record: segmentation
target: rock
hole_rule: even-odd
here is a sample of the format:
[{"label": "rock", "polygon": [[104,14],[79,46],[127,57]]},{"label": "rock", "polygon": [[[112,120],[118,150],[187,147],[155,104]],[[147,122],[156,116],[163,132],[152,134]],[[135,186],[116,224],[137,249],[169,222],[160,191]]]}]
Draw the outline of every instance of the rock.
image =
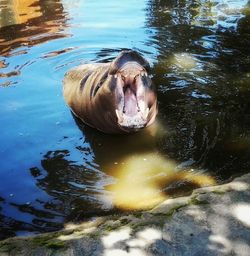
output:
[{"label": "rock", "polygon": [[247,256],[250,252],[250,173],[241,177],[235,179],[229,183],[217,186],[202,188],[194,190],[190,196],[167,200],[150,211],[139,212],[132,214],[115,215],[102,218],[98,218],[94,221],[86,222],[79,225],[68,225],[64,230],[32,237],[22,237],[10,238],[0,242],[0,256],[15,255],[34,255],[38,256],[57,255],[87,255],[106,255],[113,256],[121,255],[151,256],[172,255],[176,256],[181,255],[232,255]]}]

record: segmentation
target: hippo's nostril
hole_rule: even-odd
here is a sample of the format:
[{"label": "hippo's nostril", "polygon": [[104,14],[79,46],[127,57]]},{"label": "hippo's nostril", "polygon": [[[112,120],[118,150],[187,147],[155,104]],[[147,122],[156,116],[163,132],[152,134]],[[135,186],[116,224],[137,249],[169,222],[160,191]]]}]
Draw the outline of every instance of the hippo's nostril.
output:
[{"label": "hippo's nostril", "polygon": [[125,83],[126,79],[126,77],[122,75],[121,77],[123,82]]}]

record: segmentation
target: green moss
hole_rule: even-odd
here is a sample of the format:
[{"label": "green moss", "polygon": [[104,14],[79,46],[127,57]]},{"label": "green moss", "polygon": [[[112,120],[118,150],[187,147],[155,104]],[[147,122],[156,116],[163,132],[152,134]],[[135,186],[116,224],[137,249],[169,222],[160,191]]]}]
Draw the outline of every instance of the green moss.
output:
[{"label": "green moss", "polygon": [[62,232],[62,235],[66,236],[69,235],[73,234],[74,232],[73,228],[72,230],[66,230]]},{"label": "green moss", "polygon": [[126,225],[129,224],[130,220],[126,218],[122,218],[124,219],[116,219],[118,220],[114,219],[109,219],[109,222],[112,221],[114,222],[110,224],[104,224],[98,227],[105,232],[109,232],[120,228],[121,227]]},{"label": "green moss", "polygon": [[132,223],[130,226],[133,231],[137,231],[137,230],[142,228],[147,225],[144,223]]},{"label": "green moss", "polygon": [[113,230],[116,229],[114,226],[110,225],[107,225],[103,227],[104,231],[108,231],[108,232]]},{"label": "green moss", "polygon": [[33,244],[37,246],[43,246],[47,245],[50,240],[54,238],[56,238],[52,235],[45,235],[47,236],[41,235],[43,236],[38,236],[33,238],[32,241]]},{"label": "green moss", "polygon": [[178,208],[174,209],[176,208],[174,208],[172,209],[165,214],[166,216],[171,217],[172,217],[175,212]]},{"label": "green moss", "polygon": [[101,236],[102,234],[102,233],[98,231],[99,232],[96,232],[90,233],[85,236],[87,236],[91,238],[95,239]]},{"label": "green moss", "polygon": [[[66,246],[65,243],[65,242],[59,240],[56,238],[60,235],[57,231],[57,233],[53,233],[51,234],[34,237],[32,240],[33,245],[42,247],[46,247],[52,249],[56,249],[54,250],[60,249]],[[67,234],[71,233],[73,232],[70,232]]]},{"label": "green moss", "polygon": [[127,225],[130,221],[127,219],[125,218],[120,220],[120,223],[123,227],[123,225]]},{"label": "green moss", "polygon": [[173,214],[181,208],[187,205],[188,204],[184,204],[182,205],[178,205],[174,206],[169,210],[166,212],[153,213],[153,216],[171,217]]},{"label": "green moss", "polygon": [[171,209],[166,213],[165,214],[166,216],[171,217],[172,217],[172,216],[176,211],[184,206],[185,205],[180,205],[182,206],[178,206],[174,207]]},{"label": "green moss", "polygon": [[14,245],[10,243],[4,243],[0,244],[0,252],[9,252],[17,248],[16,245]]},{"label": "green moss", "polygon": [[137,218],[142,218],[143,214],[143,212],[135,212],[137,213],[133,213],[133,216]]},{"label": "green moss", "polygon": [[209,202],[205,200],[200,200],[195,197],[194,197],[190,199],[189,203],[191,204],[198,205],[209,204]]},{"label": "green moss", "polygon": [[46,247],[52,249],[56,250],[61,249],[65,247],[65,243],[62,241],[50,241],[52,242],[48,242],[46,245]]},{"label": "green moss", "polygon": [[227,192],[223,190],[215,190],[213,191],[212,192],[212,193],[217,194],[225,194]]},{"label": "green moss", "polygon": [[20,252],[21,250],[21,246],[17,244],[14,242],[2,242],[4,243],[0,243],[0,253],[9,253],[14,251],[16,252]]},{"label": "green moss", "polygon": [[114,225],[106,225],[102,226],[102,230],[106,232],[109,232],[117,229],[121,227],[122,226],[124,226],[119,223],[114,223]]}]

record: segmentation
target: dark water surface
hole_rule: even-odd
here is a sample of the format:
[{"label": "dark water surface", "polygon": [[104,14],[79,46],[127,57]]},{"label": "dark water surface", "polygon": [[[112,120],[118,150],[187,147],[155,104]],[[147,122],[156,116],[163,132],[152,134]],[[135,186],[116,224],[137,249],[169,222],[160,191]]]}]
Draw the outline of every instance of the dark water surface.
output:
[{"label": "dark water surface", "polygon": [[[138,205],[138,201],[145,203],[138,207],[147,208],[169,196],[179,196],[194,187],[224,182],[240,174],[249,172],[250,165],[250,7],[246,0],[189,1],[131,0],[119,2],[114,0],[107,1],[51,0],[38,1],[0,0],[0,197],[0,239],[11,236],[49,231],[60,229],[67,222],[109,213],[115,209],[137,209],[129,204]],[[64,101],[62,95],[62,78],[68,69],[81,63],[111,61],[121,49],[137,49],[151,62],[153,79],[157,87],[160,114],[158,123],[146,131],[126,136],[112,136],[104,135],[86,127],[79,128]],[[196,178],[189,178],[192,173]]]}]

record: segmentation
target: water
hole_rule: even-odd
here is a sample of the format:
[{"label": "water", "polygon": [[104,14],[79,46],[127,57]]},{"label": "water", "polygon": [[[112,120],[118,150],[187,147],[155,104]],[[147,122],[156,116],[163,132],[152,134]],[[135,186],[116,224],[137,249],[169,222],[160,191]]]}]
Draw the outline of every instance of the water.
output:
[{"label": "water", "polygon": [[[57,230],[68,222],[124,210],[134,210],[151,207],[168,197],[182,195],[196,187],[224,182],[249,171],[250,163],[250,33],[250,8],[246,1],[233,0],[201,1],[156,1],[132,0],[121,2],[113,1],[91,1],[67,0],[48,1],[20,0],[6,1],[0,0],[0,7],[0,151],[0,238]],[[159,118],[156,124],[143,132],[127,136],[107,136],[80,125],[75,121],[62,96],[62,78],[68,69],[81,63],[106,62],[114,58],[120,50],[130,48],[140,51],[151,62],[153,80],[156,85],[159,102]]]}]

